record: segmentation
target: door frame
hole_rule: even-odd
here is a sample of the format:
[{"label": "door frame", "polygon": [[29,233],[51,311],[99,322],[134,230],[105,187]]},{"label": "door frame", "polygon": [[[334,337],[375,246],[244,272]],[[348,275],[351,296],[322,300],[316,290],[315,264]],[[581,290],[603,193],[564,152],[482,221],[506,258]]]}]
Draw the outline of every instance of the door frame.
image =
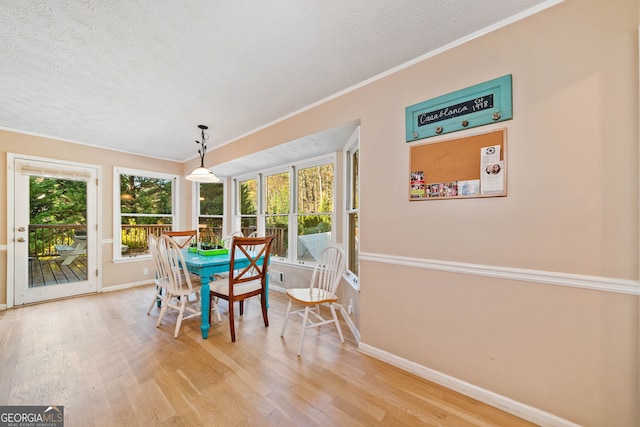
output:
[{"label": "door frame", "polygon": [[[7,255],[6,296],[7,308],[12,308],[15,304],[15,273],[14,269],[16,256],[14,243],[15,239],[15,173],[14,166],[16,160],[36,161],[60,164],[67,166],[90,169],[95,170],[96,184],[96,216],[95,220],[96,228],[96,237],[87,249],[92,250],[95,254],[96,272],[94,277],[96,282],[96,293],[102,292],[102,276],[101,272],[102,262],[102,246],[101,242],[102,218],[102,190],[101,186],[102,180],[102,167],[98,165],[22,154],[7,152]],[[88,275],[94,275],[87,270]]]}]

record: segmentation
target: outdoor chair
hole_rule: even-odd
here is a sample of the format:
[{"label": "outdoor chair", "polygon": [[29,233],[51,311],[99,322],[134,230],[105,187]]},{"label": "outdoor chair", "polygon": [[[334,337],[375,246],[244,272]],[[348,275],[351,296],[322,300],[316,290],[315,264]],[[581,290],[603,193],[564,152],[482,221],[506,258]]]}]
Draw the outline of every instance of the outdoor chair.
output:
[{"label": "outdoor chair", "polygon": [[55,245],[56,250],[58,253],[62,262],[62,265],[69,265],[80,255],[86,255],[87,251],[86,247],[87,245],[87,238],[85,230],[80,230],[74,233],[73,241],[72,245]]},{"label": "outdoor chair", "polygon": [[[318,262],[312,274],[310,286],[305,288],[297,288],[287,289],[286,293],[289,299],[281,331],[283,337],[290,315],[299,315],[303,317],[297,355],[301,354],[306,329],[334,323],[341,342],[344,343],[344,339],[334,305],[338,302],[336,294],[346,268],[345,252],[337,246],[329,246],[319,255]],[[331,319],[327,319],[322,316],[320,310],[321,305],[328,307],[331,313]],[[293,302],[300,304],[305,308],[291,312]]]}]

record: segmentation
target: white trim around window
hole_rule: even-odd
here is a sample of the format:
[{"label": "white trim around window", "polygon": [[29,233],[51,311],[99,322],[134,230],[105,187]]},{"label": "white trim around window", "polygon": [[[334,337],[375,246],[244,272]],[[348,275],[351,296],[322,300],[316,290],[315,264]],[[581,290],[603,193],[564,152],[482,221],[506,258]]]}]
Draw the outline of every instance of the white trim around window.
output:
[{"label": "white trim around window", "polygon": [[[160,215],[154,214],[149,216],[167,216],[171,218],[172,227],[179,223],[179,188],[177,175],[122,167],[114,167],[113,174],[113,262],[123,262],[141,259],[149,259],[151,254],[146,254],[135,256],[122,256],[122,234],[121,223],[122,219],[121,210],[121,202],[120,179],[121,175],[130,175],[167,180],[171,180],[171,215],[164,214]],[[148,214],[140,214],[141,217]]]},{"label": "white trim around window", "polygon": [[[350,216],[354,214],[358,216],[358,229],[360,226],[359,216],[360,205],[353,206],[353,185],[352,181],[353,177],[352,169],[353,165],[353,154],[358,152],[358,160],[360,157],[360,128],[359,125],[350,138],[343,151],[343,174],[344,178],[343,183],[344,204],[343,221],[343,239],[345,251],[348,261],[351,257],[352,251],[356,251],[359,255],[359,240],[355,247],[351,244],[352,240],[350,234]],[[359,272],[353,272],[348,267],[345,275],[345,279],[356,291],[360,291]],[[358,161],[358,181],[360,174],[360,161]],[[359,182],[357,186],[359,192],[360,187]],[[357,196],[359,200],[359,194]]]},{"label": "white trim around window", "polygon": [[274,261],[304,266],[312,266],[312,263],[297,260],[297,243],[298,223],[297,191],[298,187],[297,178],[297,170],[328,164],[332,164],[334,169],[332,211],[325,213],[331,216],[331,243],[335,244],[336,240],[336,185],[336,153],[331,153],[320,156],[271,168],[233,177],[232,184],[232,223],[236,230],[240,227],[241,216],[239,212],[238,187],[239,183],[253,179],[257,180],[257,230],[260,235],[265,235],[265,214],[264,177],[285,172],[290,173],[290,208],[288,216],[288,236],[287,241],[288,253],[286,257],[273,257]]}]

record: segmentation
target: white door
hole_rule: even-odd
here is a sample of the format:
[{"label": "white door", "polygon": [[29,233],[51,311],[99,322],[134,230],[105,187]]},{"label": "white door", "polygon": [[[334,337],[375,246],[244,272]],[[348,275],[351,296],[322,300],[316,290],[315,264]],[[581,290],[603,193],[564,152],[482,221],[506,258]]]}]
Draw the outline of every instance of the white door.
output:
[{"label": "white door", "polygon": [[8,286],[13,283],[13,305],[31,303],[95,292],[97,288],[97,180],[98,168],[90,166],[14,155],[10,155],[8,161],[12,175],[13,187],[8,189],[10,193],[9,209],[13,212],[9,233],[10,240]]}]

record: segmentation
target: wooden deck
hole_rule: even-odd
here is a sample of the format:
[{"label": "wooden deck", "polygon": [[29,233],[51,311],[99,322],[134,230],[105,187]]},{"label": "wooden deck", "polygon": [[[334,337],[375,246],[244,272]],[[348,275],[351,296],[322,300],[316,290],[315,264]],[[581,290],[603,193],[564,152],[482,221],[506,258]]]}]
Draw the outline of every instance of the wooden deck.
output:
[{"label": "wooden deck", "polygon": [[85,256],[78,256],[68,265],[62,265],[63,260],[58,257],[50,258],[38,258],[34,257],[29,259],[29,264],[30,268],[29,275],[29,287],[34,287],[81,281],[87,279],[87,268]]}]

